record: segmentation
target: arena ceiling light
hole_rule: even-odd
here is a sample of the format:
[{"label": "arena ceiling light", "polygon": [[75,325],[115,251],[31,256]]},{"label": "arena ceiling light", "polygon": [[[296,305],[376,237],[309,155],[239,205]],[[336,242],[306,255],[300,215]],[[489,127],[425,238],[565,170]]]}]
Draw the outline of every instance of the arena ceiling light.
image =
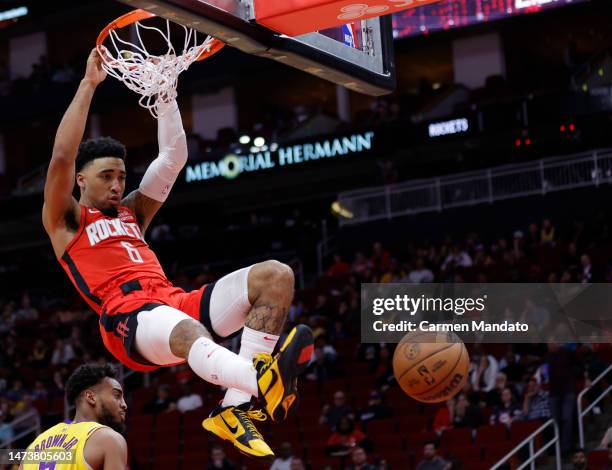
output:
[{"label": "arena ceiling light", "polygon": [[29,11],[27,7],[23,6],[0,12],[0,21],[5,21],[22,17],[27,15]]},{"label": "arena ceiling light", "polygon": [[264,146],[265,144],[265,139],[262,137],[256,137],[253,141],[254,146],[260,148]]},{"label": "arena ceiling light", "polygon": [[246,145],[250,143],[250,136],[247,135],[243,135],[239,137],[239,143],[243,145]]},{"label": "arena ceiling light", "polygon": [[339,201],[334,201],[331,205],[331,210],[334,215],[347,219],[351,219],[354,218],[354,214],[349,210],[341,205]]}]

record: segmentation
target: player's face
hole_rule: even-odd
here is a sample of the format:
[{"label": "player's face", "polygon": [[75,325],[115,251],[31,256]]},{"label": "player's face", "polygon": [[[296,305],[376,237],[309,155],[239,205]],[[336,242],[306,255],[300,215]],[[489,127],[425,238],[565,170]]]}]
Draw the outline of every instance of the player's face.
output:
[{"label": "player's face", "polygon": [[107,425],[118,432],[123,432],[125,427],[124,425],[126,417],[127,406],[124,399],[122,387],[117,380],[106,377],[100,385],[97,393],[99,400],[96,405],[97,421],[101,424]]},{"label": "player's face", "polygon": [[117,208],[122,198],[125,188],[125,181],[126,175],[125,164],[122,159],[113,157],[95,159],[85,166],[77,176],[77,182],[85,199],[96,208],[107,215],[115,217],[117,214]]}]

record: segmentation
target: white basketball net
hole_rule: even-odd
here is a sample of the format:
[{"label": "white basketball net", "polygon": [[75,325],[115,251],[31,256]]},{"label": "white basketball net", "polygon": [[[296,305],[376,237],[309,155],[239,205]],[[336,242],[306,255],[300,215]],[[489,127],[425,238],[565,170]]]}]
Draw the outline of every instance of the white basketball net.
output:
[{"label": "white basketball net", "polygon": [[[199,42],[200,35],[193,29],[180,25],[184,31],[184,39],[183,50],[178,55],[170,39],[170,21],[166,20],[166,33],[158,28],[144,25],[137,21],[132,25],[138,42],[135,44],[120,38],[116,30],[110,30],[108,36],[115,52],[104,46],[97,46],[103,61],[102,65],[108,74],[121,81],[131,90],[142,95],[138,103],[148,110],[156,118],[160,116],[158,104],[169,103],[177,97],[178,75],[187,69],[202,53],[210,51],[214,39],[208,35],[203,42]],[[162,55],[149,53],[141,37],[141,29],[149,30],[158,33],[169,47],[166,53]]]}]

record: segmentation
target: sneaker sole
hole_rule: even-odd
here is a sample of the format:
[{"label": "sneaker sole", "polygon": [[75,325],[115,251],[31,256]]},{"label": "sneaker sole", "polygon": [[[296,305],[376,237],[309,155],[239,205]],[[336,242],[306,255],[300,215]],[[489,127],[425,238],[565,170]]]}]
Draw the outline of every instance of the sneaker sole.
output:
[{"label": "sneaker sole", "polygon": [[[291,385],[286,391],[271,417],[274,422],[280,422],[284,420],[292,409],[296,407],[299,396],[296,389],[293,384],[295,378],[305,371],[312,356],[314,349],[314,340],[312,332],[310,328],[304,325],[299,325],[292,330],[280,349],[279,367],[284,383],[290,383]],[[292,394],[294,397],[286,410],[282,405]]]},{"label": "sneaker sole", "polygon": [[247,447],[243,445],[234,438],[234,436],[228,437],[228,434],[221,428],[214,423],[214,420],[207,418],[202,423],[202,427],[219,438],[223,440],[231,442],[238,451],[243,454],[251,458],[263,461],[270,461],[275,458],[275,454],[261,455],[255,454]]}]

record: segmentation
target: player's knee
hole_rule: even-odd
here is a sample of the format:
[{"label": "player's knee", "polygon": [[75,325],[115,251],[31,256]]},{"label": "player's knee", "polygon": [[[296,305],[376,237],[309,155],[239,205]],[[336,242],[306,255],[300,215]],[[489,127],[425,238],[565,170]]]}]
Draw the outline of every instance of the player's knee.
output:
[{"label": "player's knee", "polygon": [[294,274],[292,269],[287,265],[275,260],[268,260],[254,265],[251,271],[252,276],[249,276],[249,290],[251,290],[251,286],[262,289],[271,288],[284,290],[292,292],[294,287]]},{"label": "player's knee", "polygon": [[173,328],[170,337],[170,346],[172,353],[181,358],[187,358],[192,345],[199,337],[206,337],[210,338],[210,335],[202,324],[194,319],[190,318],[181,321]]}]

